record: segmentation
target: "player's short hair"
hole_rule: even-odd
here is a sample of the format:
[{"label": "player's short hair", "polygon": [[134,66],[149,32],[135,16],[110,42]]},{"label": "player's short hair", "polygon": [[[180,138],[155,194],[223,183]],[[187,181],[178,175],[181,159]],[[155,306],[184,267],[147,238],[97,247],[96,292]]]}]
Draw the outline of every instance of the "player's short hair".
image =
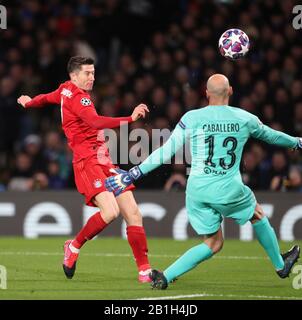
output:
[{"label": "player's short hair", "polygon": [[67,70],[69,74],[75,71],[80,70],[82,65],[92,65],[94,64],[94,60],[93,59],[89,57],[79,56],[74,56],[70,58],[67,65]]}]

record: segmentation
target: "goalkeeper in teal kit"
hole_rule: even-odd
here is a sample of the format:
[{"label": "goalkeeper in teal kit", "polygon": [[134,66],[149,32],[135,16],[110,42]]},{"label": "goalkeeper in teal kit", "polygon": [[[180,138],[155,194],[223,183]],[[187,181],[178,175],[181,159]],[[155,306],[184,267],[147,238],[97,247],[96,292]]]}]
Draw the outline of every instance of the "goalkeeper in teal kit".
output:
[{"label": "goalkeeper in teal kit", "polygon": [[156,150],[141,164],[116,176],[112,176],[106,180],[106,186],[108,190],[118,194],[123,191],[126,187],[167,161],[189,140],[192,158],[191,171],[188,180],[186,192],[186,206],[190,223],[198,235],[204,236],[204,242],[188,250],[163,272],[151,270],[152,288],[166,289],[169,283],[211,257],[223,247],[223,236],[221,226],[223,217],[234,219],[238,224],[242,225],[249,221],[251,222],[257,238],[269,257],[278,275],[282,278],[288,277],[294,263],[298,260],[300,252],[299,246],[292,247],[288,252],[281,254],[275,233],[261,207],[257,202],[253,193],[242,181],[239,169],[243,148],[249,137],[256,138],[271,144],[294,149],[302,148],[302,139],[290,136],[284,133],[272,129],[265,125],[254,115],[239,108],[235,108],[228,105],[232,89],[226,77],[220,74],[215,74],[208,79],[206,94],[210,104],[206,107],[190,111],[183,116],[168,140],[163,146]]}]

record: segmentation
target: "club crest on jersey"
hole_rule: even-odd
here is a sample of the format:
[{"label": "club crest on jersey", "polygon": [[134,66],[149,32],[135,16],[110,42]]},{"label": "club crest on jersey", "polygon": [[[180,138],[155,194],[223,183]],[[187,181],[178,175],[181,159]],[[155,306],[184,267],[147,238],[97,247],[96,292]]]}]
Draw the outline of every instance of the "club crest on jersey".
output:
[{"label": "club crest on jersey", "polygon": [[94,180],[93,184],[95,188],[100,188],[102,185],[102,183],[100,179],[95,179],[97,180]]},{"label": "club crest on jersey", "polygon": [[72,96],[72,92],[69,90],[65,88],[64,87],[61,93],[61,94],[69,98],[73,97]]},{"label": "club crest on jersey", "polygon": [[83,106],[89,106],[91,104],[91,100],[87,98],[82,98],[80,101]]}]

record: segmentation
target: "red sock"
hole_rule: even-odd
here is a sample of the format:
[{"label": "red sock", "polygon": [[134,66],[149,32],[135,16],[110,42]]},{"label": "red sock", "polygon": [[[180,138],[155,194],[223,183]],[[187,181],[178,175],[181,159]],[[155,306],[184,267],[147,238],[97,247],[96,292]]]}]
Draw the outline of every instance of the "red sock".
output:
[{"label": "red sock", "polygon": [[75,239],[73,240],[72,244],[75,248],[79,249],[83,246],[86,241],[91,239],[99,233],[108,225],[102,218],[100,212],[97,212],[97,213],[90,217],[85,225],[80,231],[77,235]]},{"label": "red sock", "polygon": [[147,242],[144,228],[141,226],[128,226],[127,229],[127,233],[128,241],[132,249],[135,260],[139,271],[143,271],[151,268],[150,267],[150,266],[147,253],[148,253]]}]

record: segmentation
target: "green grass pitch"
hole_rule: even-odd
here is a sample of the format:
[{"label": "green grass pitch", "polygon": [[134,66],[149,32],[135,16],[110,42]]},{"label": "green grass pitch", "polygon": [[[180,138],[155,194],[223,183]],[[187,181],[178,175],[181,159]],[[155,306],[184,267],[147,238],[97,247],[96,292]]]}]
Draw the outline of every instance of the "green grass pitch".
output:
[{"label": "green grass pitch", "polygon": [[[168,289],[163,291],[151,290],[150,284],[138,284],[136,267],[130,249],[126,240],[115,238],[101,238],[89,242],[82,248],[77,266],[77,272],[72,280],[66,279],[62,269],[63,244],[66,239],[60,238],[42,238],[35,240],[8,237],[0,239],[0,265],[6,266],[7,274],[7,289],[0,289],[0,300],[11,299],[96,299],[105,300],[161,298],[168,299],[224,299],[302,299],[302,289],[294,289],[292,284],[296,274],[291,274],[291,277],[283,280],[277,277],[270,262],[266,257],[264,251],[256,241],[244,242],[237,240],[226,240],[223,250],[213,258],[203,263],[193,270],[179,278],[176,282],[169,285]],[[185,241],[177,241],[170,239],[148,239],[149,245],[150,261],[153,267],[163,270],[181,254],[191,247],[199,243],[198,238]],[[281,250],[286,251],[291,247],[292,243],[280,242]],[[301,246],[302,241],[294,241]],[[301,260],[297,263],[302,264]]]}]

